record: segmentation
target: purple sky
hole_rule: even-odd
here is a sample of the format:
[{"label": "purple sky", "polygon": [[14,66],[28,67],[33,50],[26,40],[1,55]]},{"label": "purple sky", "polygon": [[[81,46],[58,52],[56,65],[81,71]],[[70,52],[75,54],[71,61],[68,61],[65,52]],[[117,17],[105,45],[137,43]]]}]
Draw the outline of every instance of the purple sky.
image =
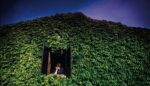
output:
[{"label": "purple sky", "polygon": [[120,22],[129,26],[140,27],[145,27],[150,29],[150,0],[0,0],[0,25],[2,25],[14,23],[21,21],[29,20],[34,19],[38,17],[54,15],[54,14],[59,13],[75,12],[80,11],[84,13],[86,15],[92,18],[102,20],[106,20],[111,21]]},{"label": "purple sky", "polygon": [[86,15],[92,18],[97,19],[101,19],[113,21],[118,22],[120,22],[129,26],[144,27],[150,28],[150,0],[149,1],[147,0],[102,0],[100,1],[98,0],[96,1],[90,5],[82,9],[79,10],[83,12],[86,14]]}]

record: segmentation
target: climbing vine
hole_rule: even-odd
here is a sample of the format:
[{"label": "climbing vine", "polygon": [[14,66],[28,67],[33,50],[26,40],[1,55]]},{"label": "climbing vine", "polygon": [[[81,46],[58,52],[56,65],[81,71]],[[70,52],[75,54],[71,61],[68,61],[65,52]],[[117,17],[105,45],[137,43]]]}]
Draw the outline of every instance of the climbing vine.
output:
[{"label": "climbing vine", "polygon": [[[143,29],[129,29],[125,26],[111,22],[103,21],[99,21],[90,19],[80,13],[76,13],[74,14],[57,14],[56,16],[46,17],[41,18],[26,22],[21,22],[14,25],[10,25],[6,26],[0,28],[0,85],[3,86],[64,86],[129,86],[149,86],[150,84],[150,49],[150,31]],[[50,47],[54,50],[59,48],[64,49],[70,46],[72,49],[72,59],[73,57],[72,66],[72,74],[70,78],[64,78],[48,76],[41,74],[41,68],[42,50],[44,46]]]}]

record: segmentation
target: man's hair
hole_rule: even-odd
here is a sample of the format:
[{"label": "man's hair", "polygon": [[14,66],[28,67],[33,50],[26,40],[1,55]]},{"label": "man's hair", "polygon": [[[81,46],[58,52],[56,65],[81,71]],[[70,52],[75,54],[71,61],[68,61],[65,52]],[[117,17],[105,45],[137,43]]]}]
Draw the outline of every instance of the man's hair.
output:
[{"label": "man's hair", "polygon": [[57,63],[57,65],[55,66],[61,67],[61,63]]}]

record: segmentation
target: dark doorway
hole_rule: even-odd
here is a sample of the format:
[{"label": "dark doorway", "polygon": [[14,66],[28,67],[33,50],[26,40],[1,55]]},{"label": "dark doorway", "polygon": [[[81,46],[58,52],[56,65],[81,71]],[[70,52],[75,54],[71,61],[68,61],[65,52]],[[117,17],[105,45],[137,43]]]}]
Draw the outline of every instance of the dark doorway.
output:
[{"label": "dark doorway", "polygon": [[49,74],[54,73],[55,67],[57,64],[57,63],[61,63],[61,64],[64,69],[64,75],[68,76],[67,77],[71,76],[71,59],[72,61],[71,56],[71,48],[69,48],[62,50],[64,49],[59,49],[54,52],[52,52],[51,48],[45,47],[43,49],[42,61],[42,65],[41,72],[44,74]]}]

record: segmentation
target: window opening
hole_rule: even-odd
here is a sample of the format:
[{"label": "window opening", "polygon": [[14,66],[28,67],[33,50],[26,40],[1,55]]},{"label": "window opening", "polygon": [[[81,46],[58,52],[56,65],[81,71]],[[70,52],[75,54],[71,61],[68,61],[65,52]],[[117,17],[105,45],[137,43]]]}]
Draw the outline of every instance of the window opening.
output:
[{"label": "window opening", "polygon": [[53,52],[52,51],[50,48],[46,47],[43,48],[42,62],[42,66],[41,71],[43,74],[52,75],[61,76],[65,76],[70,77],[71,75],[71,63],[72,65],[71,60],[72,60],[71,57],[71,48],[69,48],[62,50],[64,49],[59,49]]}]

